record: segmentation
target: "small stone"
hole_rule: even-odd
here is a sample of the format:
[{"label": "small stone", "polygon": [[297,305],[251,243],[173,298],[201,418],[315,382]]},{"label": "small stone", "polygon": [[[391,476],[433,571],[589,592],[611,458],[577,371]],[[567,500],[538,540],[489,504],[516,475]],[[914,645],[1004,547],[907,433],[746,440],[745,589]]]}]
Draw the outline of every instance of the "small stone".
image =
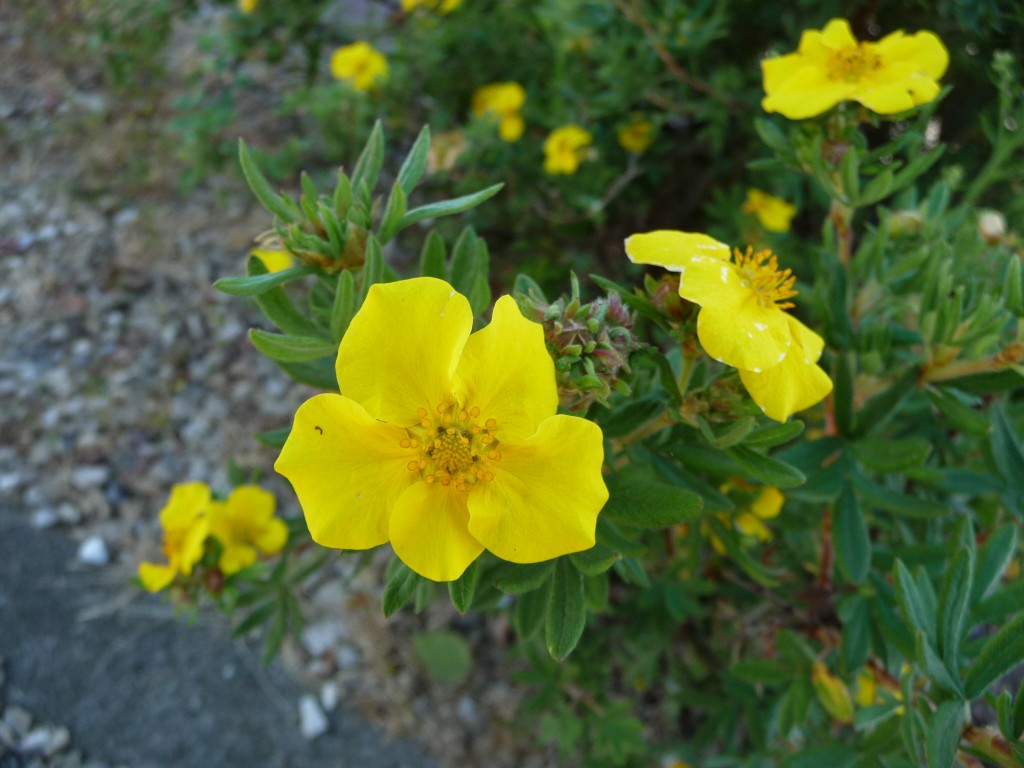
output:
[{"label": "small stone", "polygon": [[99,465],[83,465],[73,469],[71,473],[71,481],[73,486],[81,490],[102,485],[109,477],[110,471],[107,467]]},{"label": "small stone", "polygon": [[299,704],[300,731],[304,738],[311,740],[323,734],[327,730],[328,721],[314,696],[308,694],[301,697]]},{"label": "small stone", "polygon": [[[21,753],[26,754],[44,753],[49,754],[54,754],[48,750],[54,735],[50,727],[37,727],[28,732],[21,741],[18,748]],[[54,752],[59,751],[55,749]]]},{"label": "small stone", "polygon": [[467,695],[463,695],[458,701],[456,707],[456,715],[465,725],[472,726],[478,723],[479,719],[478,711],[475,703],[471,697]]},{"label": "small stone", "polygon": [[19,473],[15,472],[0,474],[0,492],[8,492],[14,490],[21,482],[21,477]]},{"label": "small stone", "polygon": [[357,649],[348,645],[343,645],[336,650],[335,659],[338,668],[343,669],[351,669],[358,665],[360,661],[360,655]]},{"label": "small stone", "polygon": [[32,722],[31,714],[22,708],[15,705],[10,705],[4,711],[3,720],[19,737],[26,733],[30,730]]},{"label": "small stone", "polygon": [[302,644],[311,656],[318,657],[333,649],[344,633],[344,629],[341,623],[335,620],[324,620],[308,625],[305,629],[302,640]]},{"label": "small stone", "polygon": [[31,524],[38,529],[45,529],[53,526],[60,522],[60,518],[54,509],[47,507],[34,510],[31,514]]},{"label": "small stone", "polygon": [[75,525],[81,521],[81,514],[79,510],[69,503],[64,503],[58,506],[57,513],[61,522],[71,525]]},{"label": "small stone", "polygon": [[227,663],[222,667],[221,671],[221,675],[222,679],[226,680],[230,680],[234,678],[236,674],[236,668],[232,663]]},{"label": "small stone", "polygon": [[109,553],[106,545],[101,536],[94,535],[85,539],[80,545],[77,553],[77,557],[81,562],[92,565],[105,565],[109,563]]},{"label": "small stone", "polygon": [[326,712],[332,712],[337,706],[340,696],[340,690],[337,682],[330,680],[324,683],[321,687],[319,695],[320,704]]}]

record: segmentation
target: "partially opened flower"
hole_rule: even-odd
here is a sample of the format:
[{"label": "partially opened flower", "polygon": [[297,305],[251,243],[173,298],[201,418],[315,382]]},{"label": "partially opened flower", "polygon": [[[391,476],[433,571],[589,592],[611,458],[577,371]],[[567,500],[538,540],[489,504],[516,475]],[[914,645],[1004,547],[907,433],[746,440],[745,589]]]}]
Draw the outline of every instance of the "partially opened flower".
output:
[{"label": "partially opened flower", "polygon": [[776,197],[755,188],[748,189],[746,200],[742,207],[742,212],[754,214],[764,229],[773,232],[789,232],[791,221],[796,212],[796,207],[782,198]]},{"label": "partially opened flower", "polygon": [[275,272],[290,268],[295,265],[295,259],[294,255],[282,246],[279,247],[255,248],[250,251],[251,254],[259,259],[268,272]]},{"label": "partially opened flower", "polygon": [[449,13],[457,8],[461,5],[462,0],[402,0],[401,5],[403,11],[410,12],[420,8],[434,10],[444,15]]},{"label": "partially opened flower", "polygon": [[817,364],[823,349],[823,340],[786,311],[794,305],[786,300],[796,295],[791,270],[779,268],[776,257],[769,250],[741,252],[736,248],[730,261],[729,247],[704,234],[662,230],[630,236],[625,245],[627,255],[636,263],[659,265],[680,274],[679,295],[702,306],[697,319],[697,335],[706,352],[718,361],[739,369],[741,379],[753,399],[770,418],[783,422],[793,413],[808,407],[821,400],[831,391],[832,382]]},{"label": "partially opened flower", "polygon": [[545,141],[543,148],[545,155],[544,170],[550,174],[572,174],[576,172],[580,163],[585,158],[585,150],[592,142],[592,135],[578,125],[570,124],[554,130]]},{"label": "partially opened flower", "polygon": [[472,112],[478,117],[492,116],[498,120],[500,138],[507,142],[515,142],[523,135],[525,124],[520,112],[526,100],[526,92],[520,84],[515,82],[500,82],[487,85],[477,89],[472,98]]},{"label": "partially opened flower", "polygon": [[274,495],[252,484],[235,488],[224,502],[214,502],[210,505],[209,524],[211,535],[221,543],[222,549],[218,564],[223,574],[230,575],[256,562],[259,553],[270,555],[279,552],[287,540],[288,532],[285,522],[274,515],[276,503]]},{"label": "partially opened flower", "polygon": [[585,419],[555,414],[558,401],[553,363],[545,347],[542,326],[523,317],[511,296],[498,299],[489,326],[473,334],[469,301],[440,279],[420,278],[373,286],[341,342],[336,368],[341,394],[321,394],[302,404],[275,468],[293,483],[313,539],[326,547],[363,550],[390,541],[398,557],[417,573],[439,582],[457,579],[485,548],[502,559],[517,563],[538,562],[594,546],[596,519],[608,496],[601,474],[603,451],[601,429]]},{"label": "partially opened flower", "polygon": [[168,501],[160,513],[160,520],[163,531],[163,551],[168,561],[166,565],[144,562],[139,565],[138,576],[144,588],[150,592],[157,592],[170,585],[178,574],[188,576],[197,562],[202,558],[205,542],[209,532],[209,522],[207,515],[211,502],[211,492],[206,484],[199,482],[174,485]]},{"label": "partially opened flower", "polygon": [[833,19],[821,30],[804,30],[797,52],[761,61],[765,95],[761,105],[767,112],[778,112],[791,119],[803,119],[822,114],[840,102],[852,100],[881,115],[899,113],[935,99],[940,90],[938,80],[945,73],[949,59],[947,50],[935,34],[923,31],[909,36],[898,30],[877,42],[857,41],[845,19]]},{"label": "partially opened flower", "polygon": [[364,40],[334,50],[330,60],[330,69],[333,76],[337,79],[351,83],[354,88],[361,91],[369,91],[387,80],[388,66],[386,57]]}]

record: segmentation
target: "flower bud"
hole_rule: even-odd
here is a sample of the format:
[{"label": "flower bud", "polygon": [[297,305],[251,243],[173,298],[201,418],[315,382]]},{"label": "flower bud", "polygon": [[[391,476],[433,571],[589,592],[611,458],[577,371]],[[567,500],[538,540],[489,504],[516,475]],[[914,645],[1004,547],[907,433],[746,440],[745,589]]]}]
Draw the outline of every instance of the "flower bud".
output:
[{"label": "flower bud", "polygon": [[906,235],[914,234],[920,231],[923,223],[923,218],[920,212],[913,210],[901,210],[892,213],[888,218],[886,223],[888,233],[891,238],[897,238]]},{"label": "flower bud", "polygon": [[995,245],[1001,243],[1005,237],[1007,231],[1005,218],[1002,213],[992,210],[982,211],[979,217],[977,226],[979,235],[988,245]]}]

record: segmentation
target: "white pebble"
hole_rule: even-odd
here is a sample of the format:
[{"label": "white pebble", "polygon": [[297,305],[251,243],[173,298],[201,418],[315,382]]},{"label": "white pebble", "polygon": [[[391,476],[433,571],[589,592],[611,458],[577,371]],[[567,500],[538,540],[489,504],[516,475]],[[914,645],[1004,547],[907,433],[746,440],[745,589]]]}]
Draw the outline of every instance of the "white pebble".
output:
[{"label": "white pebble", "polygon": [[84,563],[92,565],[106,565],[109,561],[109,554],[104,540],[99,535],[94,535],[85,539],[79,547],[77,554],[78,559]]},{"label": "white pebble", "polygon": [[299,704],[300,730],[304,738],[311,740],[323,734],[327,730],[328,721],[314,696],[308,694],[301,697]]},{"label": "white pebble", "polygon": [[324,683],[321,687],[319,697],[321,705],[326,712],[331,712],[336,708],[340,697],[340,690],[337,682],[330,680]]}]

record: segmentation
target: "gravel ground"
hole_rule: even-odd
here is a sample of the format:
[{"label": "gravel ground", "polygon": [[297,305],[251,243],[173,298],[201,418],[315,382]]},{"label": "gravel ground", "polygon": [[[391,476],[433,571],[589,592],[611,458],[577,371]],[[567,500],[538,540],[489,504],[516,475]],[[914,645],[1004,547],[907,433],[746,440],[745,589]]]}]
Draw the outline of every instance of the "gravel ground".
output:
[{"label": "gravel ground", "polygon": [[[344,765],[417,766],[432,763],[362,722],[364,717],[393,736],[412,739],[445,766],[539,767],[556,764],[530,737],[511,726],[523,694],[507,684],[510,629],[505,622],[464,619],[442,604],[417,617],[405,612],[385,623],[380,614],[380,572],[371,570],[344,590],[339,585],[346,561],[334,564],[305,596],[306,638],[283,648],[281,669],[255,670],[245,645],[231,645],[225,622],[205,620],[191,630],[158,599],[141,596],[128,583],[139,560],[159,557],[158,513],[173,483],[199,479],[226,491],[228,461],[260,474],[278,496],[283,514],[298,514],[292,495],[271,469],[275,455],[252,440],[253,433],[283,427],[312,390],[292,383],[249,345],[244,332],[261,318],[253,306],[212,290],[216,278],[240,273],[254,235],[268,228],[269,220],[234,176],[215,177],[185,199],[175,194],[177,168],[164,169],[166,105],[174,94],[154,98],[143,112],[101,88],[96,63],[55,60],[35,25],[49,13],[18,2],[0,4],[0,535],[3,582],[0,601],[0,657],[6,657],[7,683],[0,691],[0,765],[187,766],[183,745],[194,741],[210,765],[321,765],[317,758],[364,743],[369,756]],[[456,687],[433,685],[412,654],[410,638],[420,629],[454,628],[470,640],[477,665],[467,681]],[[345,706],[329,716],[327,733],[307,742],[299,735],[301,707],[310,726],[340,698]],[[276,755],[275,760],[236,761],[230,749],[247,739]],[[142,703],[156,700],[165,707],[145,714]],[[91,706],[90,699],[120,702],[112,707]]]}]

